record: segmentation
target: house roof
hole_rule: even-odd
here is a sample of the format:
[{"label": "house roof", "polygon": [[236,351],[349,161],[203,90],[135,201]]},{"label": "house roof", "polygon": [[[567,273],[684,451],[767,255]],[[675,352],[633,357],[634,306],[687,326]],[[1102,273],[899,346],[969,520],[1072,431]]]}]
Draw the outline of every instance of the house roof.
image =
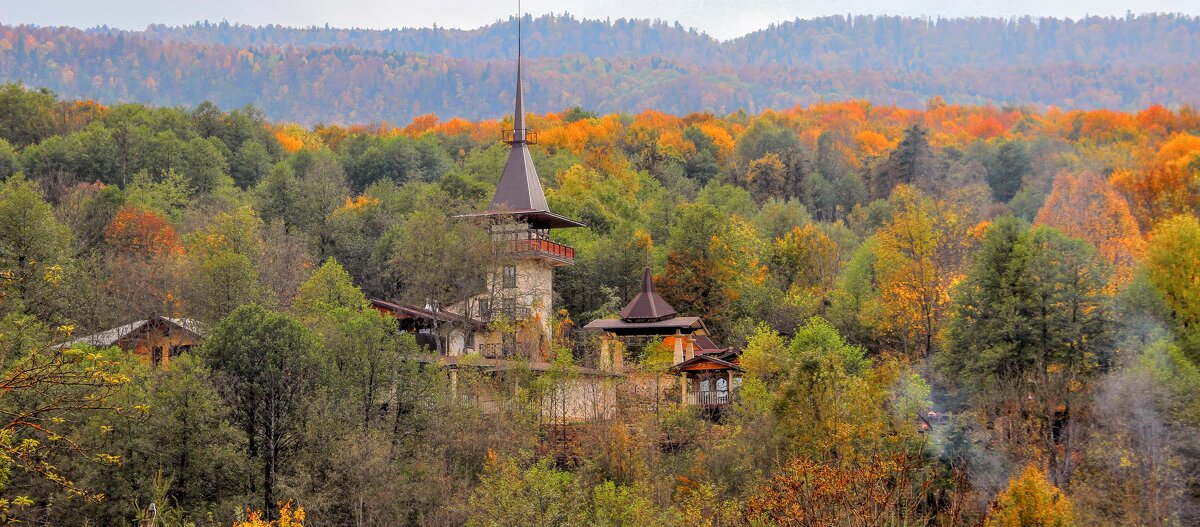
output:
[{"label": "house roof", "polygon": [[652,277],[650,267],[645,267],[639,293],[620,311],[620,317],[627,322],[653,322],[665,320],[676,317],[677,312],[670,304],[657,293]]},{"label": "house roof", "polygon": [[458,215],[457,218],[488,218],[495,217],[514,218],[528,223],[536,228],[559,228],[582,227],[587,225],[546,210],[538,210],[526,209],[524,210],[508,210],[488,211]]},{"label": "house roof", "polygon": [[411,305],[394,303],[378,299],[369,299],[370,303],[377,308],[389,311],[398,318],[413,318],[431,320],[448,323],[459,323],[479,327],[485,326],[483,322],[448,311],[442,310],[435,311]]},{"label": "house roof", "polygon": [[487,210],[492,213],[518,211],[548,211],[549,209],[538,175],[527,145],[523,138],[513,143],[494,196]]},{"label": "house roof", "polygon": [[100,348],[112,347],[122,340],[136,333],[156,321],[160,321],[173,327],[193,334],[198,338],[203,338],[205,333],[197,321],[185,318],[172,318],[155,316],[148,319],[137,321],[101,332],[69,341],[55,347],[66,348],[81,344],[85,344]]},{"label": "house roof", "polygon": [[722,348],[707,336],[698,334],[692,336],[696,347],[702,353],[710,353],[724,351],[728,348]]},{"label": "house roof", "polygon": [[692,358],[674,365],[669,370],[673,372],[677,372],[688,369],[690,366],[694,366],[703,363],[710,363],[720,366],[725,369],[731,369],[737,371],[744,371],[740,366],[723,358],[719,358],[713,355],[697,355]]},{"label": "house roof", "polygon": [[[698,317],[690,316],[679,316],[673,307],[657,293],[649,267],[645,268],[639,293],[619,312],[619,318],[595,320],[585,325],[584,329],[602,330],[621,335],[666,335],[680,331],[693,334],[698,331],[707,332],[702,320]],[[710,339],[704,338],[700,341],[701,335],[697,335],[698,342],[703,349],[718,349]]]},{"label": "house roof", "polygon": [[678,330],[694,330],[704,329],[703,323],[699,317],[681,317],[677,316],[672,318],[658,321],[646,322],[630,322],[623,319],[597,319],[583,327],[587,329],[593,329],[609,331],[617,334],[636,335],[649,335],[670,334]]}]

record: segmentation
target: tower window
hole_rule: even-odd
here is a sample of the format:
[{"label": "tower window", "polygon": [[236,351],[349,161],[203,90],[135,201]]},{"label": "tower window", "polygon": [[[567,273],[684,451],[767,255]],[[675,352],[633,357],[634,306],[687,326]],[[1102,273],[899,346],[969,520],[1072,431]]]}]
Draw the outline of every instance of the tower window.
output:
[{"label": "tower window", "polygon": [[500,310],[510,321],[515,321],[524,318],[519,316],[516,299],[514,298],[502,298]]},{"label": "tower window", "polygon": [[517,281],[516,266],[503,266],[502,287],[506,289],[517,288]]}]

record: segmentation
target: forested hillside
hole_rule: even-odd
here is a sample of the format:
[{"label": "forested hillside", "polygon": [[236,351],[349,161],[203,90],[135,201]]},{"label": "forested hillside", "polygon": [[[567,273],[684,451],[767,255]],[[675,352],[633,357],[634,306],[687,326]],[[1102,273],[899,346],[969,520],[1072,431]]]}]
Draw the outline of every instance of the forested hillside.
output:
[{"label": "forested hillside", "polygon": [[[1200,20],[1187,16],[1147,15],[1117,19],[971,19],[929,20],[889,17],[831,17],[785,23],[726,42],[662,22],[577,20],[566,16],[527,18],[525,53],[530,57],[528,97],[531,107],[556,110],[577,106],[604,113],[652,109],[681,115],[695,111],[729,113],[860,98],[917,109],[935,95],[953,103],[1135,109],[1153,105],[1200,104],[1195,86],[1200,80]],[[161,105],[195,105],[207,99],[227,108],[253,104],[273,119],[305,123],[404,122],[427,113],[472,119],[497,117],[507,112],[511,91],[516,19],[473,30],[433,28],[380,31],[326,28],[254,27],[208,23],[182,27],[151,26],[145,31],[0,26],[0,79],[50,87],[64,96],[110,102],[136,101]]]},{"label": "forested hillside", "polygon": [[[0,486],[0,516],[42,525],[129,525],[155,502],[159,525],[231,525],[252,508],[308,525],[1032,525],[1190,525],[1200,521],[1196,481],[1200,391],[1200,112],[1151,106],[1134,112],[1009,109],[932,102],[919,110],[856,101],[750,114],[594,114],[580,110],[528,116],[541,141],[532,150],[553,210],[587,223],[556,238],[575,248],[575,265],[556,270],[556,365],[597,344],[577,327],[611,314],[633,295],[643,266],[653,268],[659,291],[680,313],[702,316],[718,341],[742,349],[743,394],[718,425],[666,400],[621,400],[613,418],[582,424],[572,443],[555,442],[540,411],[573,370],[459,373],[453,392],[443,371],[419,365],[417,344],[367,305],[366,297],[449,305],[482,284],[479,229],[452,216],[486,206],[507,155],[499,121],[415,119],[403,127],[306,127],[271,122],[254,109],[96,104],[10,84],[0,87]],[[194,319],[208,339],[160,371],[118,349],[53,345],[154,315]],[[653,377],[664,371],[651,342],[629,370]],[[487,405],[451,394],[486,385],[508,396]]]}]

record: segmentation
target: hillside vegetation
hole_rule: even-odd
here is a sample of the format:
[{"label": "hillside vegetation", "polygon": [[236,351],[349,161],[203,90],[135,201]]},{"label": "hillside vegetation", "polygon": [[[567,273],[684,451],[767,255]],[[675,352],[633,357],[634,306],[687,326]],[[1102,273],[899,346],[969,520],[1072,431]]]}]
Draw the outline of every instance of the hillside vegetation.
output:
[{"label": "hillside vegetation", "polygon": [[[367,305],[367,297],[451,306],[483,282],[480,229],[452,216],[486,207],[507,155],[499,121],[419,117],[402,126],[305,126],[273,122],[254,107],[228,110],[209,104],[178,108],[79,101],[9,83],[0,92],[0,516],[28,523],[126,525],[157,503],[160,525],[259,525],[278,514],[282,525],[929,526],[1195,525],[1200,519],[1197,444],[1200,428],[1200,113],[1191,107],[1069,111],[954,105],[935,98],[921,110],[864,102],[827,103],[752,114],[592,113],[579,109],[528,116],[540,139],[531,149],[552,209],[589,225],[555,232],[555,240],[575,248],[575,265],[556,270],[555,367],[541,376],[518,367],[484,374],[463,366],[452,391],[447,373],[422,363],[416,342]],[[658,290],[681,314],[701,316],[721,344],[743,348],[740,396],[718,425],[664,398],[623,395],[613,417],[575,425],[566,442],[541,410],[571,380],[574,358],[597,349],[596,337],[575,328],[615,312],[635,293],[643,267],[652,267]],[[206,342],[157,370],[117,348],[55,347],[57,343],[156,315],[191,318],[208,329]],[[626,364],[642,378],[659,378],[672,353],[651,342]],[[481,404],[473,393],[503,394]]]}]

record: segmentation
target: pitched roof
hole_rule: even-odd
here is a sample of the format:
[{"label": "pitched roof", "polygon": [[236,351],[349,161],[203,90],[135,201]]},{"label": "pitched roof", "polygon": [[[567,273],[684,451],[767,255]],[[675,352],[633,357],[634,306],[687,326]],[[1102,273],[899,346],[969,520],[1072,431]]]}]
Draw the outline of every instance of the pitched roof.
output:
[{"label": "pitched roof", "polygon": [[181,318],[153,317],[149,319],[136,321],[131,323],[91,335],[75,339],[57,346],[57,348],[67,348],[81,344],[85,344],[100,348],[106,348],[115,345],[124,338],[134,334],[156,320],[164,321],[180,329],[192,333],[198,337],[203,337],[204,333],[197,321],[191,319]]},{"label": "pitched roof", "polygon": [[548,211],[549,209],[537,172],[524,139],[514,140],[509,156],[492,200],[487,210],[491,212],[536,211]]},{"label": "pitched roof", "polygon": [[730,361],[710,355],[697,355],[692,358],[672,366],[669,371],[676,372],[687,369],[691,366],[698,364],[702,362],[707,362],[715,364],[723,368],[738,371],[744,371],[739,365]]},{"label": "pitched roof", "polygon": [[656,291],[653,281],[650,268],[646,267],[644,271],[641,287],[639,292],[620,313],[620,318],[628,322],[654,322],[674,318],[677,314],[674,308],[661,297]]},{"label": "pitched roof", "polygon": [[396,318],[413,318],[431,320],[448,323],[458,323],[480,327],[486,326],[483,322],[444,310],[431,310],[407,304],[401,304],[372,298],[368,301],[376,308],[390,311]]},{"label": "pitched roof", "polygon": [[699,353],[712,353],[724,351],[727,349],[719,346],[706,335],[694,335],[693,338]]},{"label": "pitched roof", "polygon": [[632,322],[621,319],[597,319],[585,325],[584,329],[600,330],[609,331],[617,334],[632,335],[665,335],[672,334],[679,330],[704,330],[705,328],[700,318],[693,316],[678,316],[663,320],[646,322]]}]

